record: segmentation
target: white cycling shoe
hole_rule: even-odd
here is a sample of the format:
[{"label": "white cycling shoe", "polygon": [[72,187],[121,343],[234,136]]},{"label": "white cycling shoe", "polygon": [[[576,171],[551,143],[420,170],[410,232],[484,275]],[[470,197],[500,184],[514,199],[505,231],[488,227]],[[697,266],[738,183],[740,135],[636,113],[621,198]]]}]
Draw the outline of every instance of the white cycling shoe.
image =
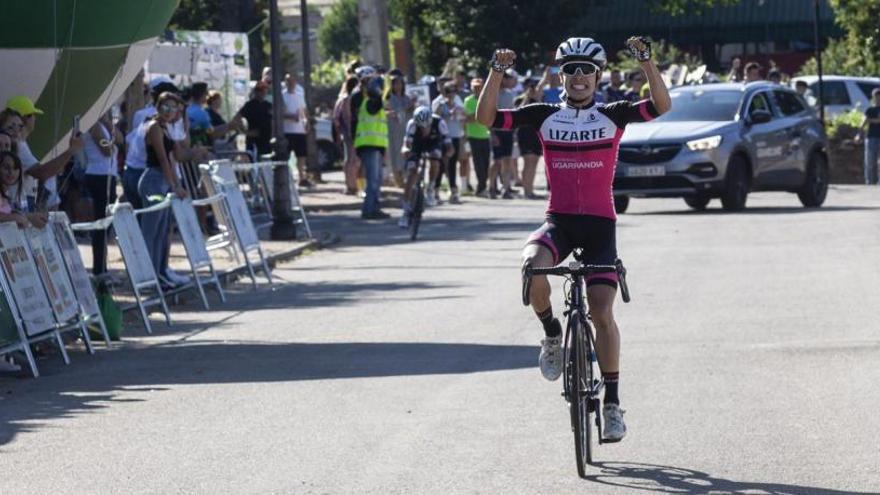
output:
[{"label": "white cycling shoe", "polygon": [[541,372],[544,378],[550,381],[554,381],[558,379],[562,372],[563,366],[562,335],[555,337],[548,337],[541,341],[542,345],[539,360],[539,364]]},{"label": "white cycling shoe", "polygon": [[621,409],[618,404],[608,403],[603,406],[603,420],[604,424],[603,433],[603,440],[611,442],[616,442],[622,440],[626,434],[626,426],[623,417],[625,410]]},{"label": "white cycling shoe", "polygon": [[425,202],[426,206],[431,207],[433,207],[437,206],[438,202],[433,189],[428,189],[426,193]]}]

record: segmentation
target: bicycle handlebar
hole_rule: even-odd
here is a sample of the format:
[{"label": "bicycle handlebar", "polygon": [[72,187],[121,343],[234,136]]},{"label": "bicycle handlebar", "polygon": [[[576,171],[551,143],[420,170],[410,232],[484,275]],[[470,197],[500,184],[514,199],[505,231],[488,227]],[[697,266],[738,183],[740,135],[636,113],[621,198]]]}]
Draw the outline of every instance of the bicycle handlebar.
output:
[{"label": "bicycle handlebar", "polygon": [[621,292],[621,297],[625,303],[629,303],[631,299],[626,280],[626,270],[619,258],[614,265],[586,265],[577,261],[570,262],[568,266],[559,266],[547,268],[534,268],[530,266],[523,267],[523,274],[526,279],[523,290],[523,303],[528,306],[528,292],[532,276],[537,275],[576,276],[587,276],[600,273],[617,273]]},{"label": "bicycle handlebar", "polygon": [[613,265],[585,265],[578,262],[573,262],[566,266],[559,266],[548,268],[537,268],[527,267],[526,271],[528,275],[555,275],[559,276],[574,275],[584,276],[599,273],[617,272],[617,267]]}]

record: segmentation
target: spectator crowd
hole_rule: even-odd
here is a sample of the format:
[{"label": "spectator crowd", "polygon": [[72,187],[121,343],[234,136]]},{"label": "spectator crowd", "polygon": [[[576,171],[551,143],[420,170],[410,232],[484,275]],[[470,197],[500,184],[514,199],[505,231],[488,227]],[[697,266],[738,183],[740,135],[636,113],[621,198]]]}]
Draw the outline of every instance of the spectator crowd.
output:
[{"label": "spectator crowd", "polygon": [[[268,67],[252,85],[249,100],[228,119],[223,117],[223,95],[200,81],[181,89],[168,77],[158,76],[145,83],[146,107],[129,110],[123,101],[117,112],[107,111],[88,129],[73,129],[64,151],[41,161],[31,151],[28,141],[44,113],[26,96],[10,97],[0,115],[0,221],[12,221],[22,227],[46,225],[49,210],[64,209],[75,222],[101,219],[117,199],[127,201],[137,209],[153,206],[171,195],[182,197],[199,194],[197,165],[213,158],[245,155],[251,162],[273,157],[272,71]],[[389,218],[380,207],[381,186],[387,182],[403,188],[407,181],[408,130],[420,103],[442,124],[448,149],[431,170],[426,199],[429,205],[460,202],[463,195],[492,199],[542,199],[534,187],[542,150],[536,129],[522,127],[511,131],[487,128],[474,117],[486,73],[449,70],[439,77],[427,76],[418,81],[429,93],[427,101],[407,91],[408,81],[401,70],[366,65],[356,60],[349,65],[331,113],[332,137],[342,157],[346,195],[363,195],[362,218],[368,220]],[[304,93],[294,74],[284,75],[282,99],[283,132],[289,155],[295,156],[300,188],[310,188],[321,179],[320,170],[307,169],[309,112]],[[511,68],[505,71],[497,105],[501,110],[542,102],[560,103],[565,97],[558,68],[548,67],[521,75]],[[170,289],[190,282],[189,278],[168,268],[172,215],[167,208],[139,215],[139,224],[147,241],[150,258],[164,288]],[[596,102],[635,101],[650,97],[645,75],[638,69],[625,72],[612,67],[607,71],[595,95]],[[877,161],[880,151],[880,90],[875,90],[862,127],[865,137],[865,181],[870,184],[878,183]],[[764,68],[755,62],[743,64],[740,58],[733,58],[726,81],[747,83],[764,80]],[[92,271],[98,277],[106,272],[106,230],[91,231]],[[206,209],[197,210],[204,233],[214,234],[218,228]],[[766,81],[778,84],[789,83],[788,77],[772,66],[766,73]],[[804,81],[798,80],[794,87],[811,105],[817,102]]]}]

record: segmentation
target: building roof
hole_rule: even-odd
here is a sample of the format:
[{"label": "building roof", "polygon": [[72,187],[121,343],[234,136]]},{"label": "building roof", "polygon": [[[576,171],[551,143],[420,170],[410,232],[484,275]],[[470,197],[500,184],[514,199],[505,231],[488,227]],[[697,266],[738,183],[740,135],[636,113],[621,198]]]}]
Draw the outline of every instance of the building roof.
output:
[{"label": "building roof", "polygon": [[[707,8],[677,16],[661,13],[651,9],[650,2],[646,0],[610,0],[591,5],[578,24],[584,35],[592,36],[613,45],[622,44],[627,37],[637,33],[648,35],[656,39],[664,39],[673,44],[692,44],[709,43],[716,44],[773,41],[813,41],[814,3],[801,0],[743,0],[730,6]],[[820,0],[820,29],[823,37],[840,36],[841,30],[834,23],[834,16],[827,0]]]}]

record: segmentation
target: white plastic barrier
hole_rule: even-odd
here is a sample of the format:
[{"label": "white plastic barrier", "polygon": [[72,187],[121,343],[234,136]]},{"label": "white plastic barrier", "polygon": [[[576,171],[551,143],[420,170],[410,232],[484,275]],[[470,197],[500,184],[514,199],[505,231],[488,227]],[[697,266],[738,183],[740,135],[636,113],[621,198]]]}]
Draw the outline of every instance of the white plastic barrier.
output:
[{"label": "white plastic barrier", "polygon": [[[236,171],[242,170],[247,167],[251,169],[255,175],[260,177],[262,188],[267,201],[271,203],[273,201],[274,187],[274,169],[278,166],[285,166],[288,170],[290,174],[290,193],[291,209],[293,213],[299,217],[294,219],[295,223],[302,226],[308,239],[312,239],[312,235],[306,213],[301,203],[299,191],[299,179],[295,173],[295,168],[290,163],[282,161],[270,161],[266,162],[260,162],[251,164],[243,163],[232,165]],[[271,206],[268,210],[271,218]]]},{"label": "white plastic barrier", "polygon": [[270,284],[273,282],[268,264],[266,260],[255,228],[253,224],[249,210],[234,174],[229,163],[216,163],[209,165],[210,176],[216,190],[223,193],[233,227],[238,246],[242,253],[254,287],[256,288],[256,278],[254,264],[249,255],[255,251],[258,256],[263,272]]},{"label": "white plastic barrier", "polygon": [[8,282],[9,274],[14,274],[18,264],[18,259],[21,255],[14,243],[4,242],[4,238],[0,234],[0,293],[10,314],[8,316],[13,323],[14,333],[4,328],[4,340],[0,346],[0,354],[18,351],[24,353],[32,373],[35,378],[39,376],[39,372],[31,350],[25,328],[25,323],[17,307],[11,286]]},{"label": "white plastic barrier", "polygon": [[70,364],[60,333],[61,327],[55,319],[53,310],[44,287],[30,248],[24,234],[15,223],[0,223],[0,265],[2,265],[3,290],[22,339],[17,347],[25,352],[34,377],[40,376],[37,367],[29,348],[29,344],[45,340],[55,339],[65,364]]},{"label": "white plastic barrier", "polygon": [[[164,294],[152,264],[146,244],[130,203],[120,203],[112,206],[112,222],[117,240],[136,299],[137,304],[147,333],[152,333],[152,328],[145,308],[152,306],[160,305],[165,316],[167,326],[172,324],[169,310],[164,298]],[[145,297],[143,293],[144,289],[156,291],[154,297]]]},{"label": "white plastic barrier", "polygon": [[60,250],[50,226],[47,225],[41,228],[30,227],[25,230],[25,236],[28,241],[32,254],[58,326],[60,330],[79,330],[88,352],[92,355],[94,352],[84,319],[81,315],[81,311]]},{"label": "white plastic barrier", "polygon": [[[216,249],[224,249],[229,253],[229,257],[237,262],[240,262],[236,246],[235,233],[227,203],[223,201],[209,203],[220,233],[209,237],[206,241],[206,247],[209,252]],[[212,165],[201,164],[199,168],[201,173],[201,182],[207,193],[210,196],[222,195],[211,176]],[[219,161],[221,162],[230,163],[227,161]],[[210,163],[216,163],[217,161],[213,161]]]},{"label": "white plastic barrier", "polygon": [[[202,206],[223,200],[222,195],[216,195],[196,202],[189,199],[182,200],[178,198],[172,199],[172,209],[184,246],[190,265],[194,281],[203,303],[205,309],[210,309],[203,287],[203,283],[214,283],[222,302],[226,302],[225,295],[207,249],[205,241],[195,213],[194,205]],[[200,270],[208,268],[207,276],[201,275]]]},{"label": "white plastic barrier", "polygon": [[62,212],[51,212],[50,217],[50,225],[64,261],[69,276],[82,314],[87,323],[93,320],[97,322],[99,326],[107,346],[111,346],[109,334],[98,304],[97,299],[88,274],[86,270],[66,213]]}]

